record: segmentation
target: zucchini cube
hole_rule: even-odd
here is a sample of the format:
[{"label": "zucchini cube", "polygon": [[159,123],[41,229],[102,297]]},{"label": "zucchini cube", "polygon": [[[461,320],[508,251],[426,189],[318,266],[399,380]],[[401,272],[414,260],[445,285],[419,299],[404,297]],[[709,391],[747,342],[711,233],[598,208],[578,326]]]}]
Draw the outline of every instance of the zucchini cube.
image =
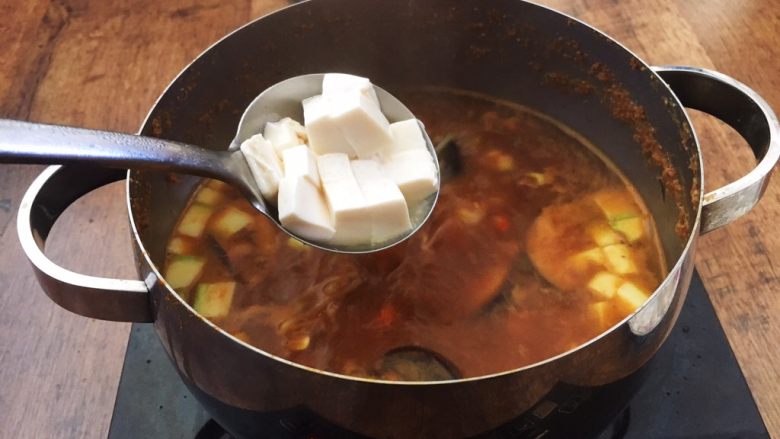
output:
[{"label": "zucchini cube", "polygon": [[198,313],[207,318],[215,318],[227,316],[231,306],[235,289],[235,282],[226,281],[228,282],[206,283],[199,284],[196,290],[193,306]]},{"label": "zucchini cube", "polygon": [[178,290],[186,289],[196,282],[202,272],[205,262],[204,258],[193,256],[176,256],[169,265],[165,273],[165,280],[173,289]]},{"label": "zucchini cube", "polygon": [[202,235],[208,221],[213,212],[212,208],[203,204],[198,203],[194,203],[187,208],[187,209],[177,228],[178,233],[194,238],[200,238]]}]

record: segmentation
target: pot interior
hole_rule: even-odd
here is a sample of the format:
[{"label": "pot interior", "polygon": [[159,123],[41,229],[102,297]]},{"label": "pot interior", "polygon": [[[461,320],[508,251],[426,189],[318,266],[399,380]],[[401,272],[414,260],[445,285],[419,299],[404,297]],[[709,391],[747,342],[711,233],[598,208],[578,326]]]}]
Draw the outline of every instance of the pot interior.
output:
[{"label": "pot interior", "polygon": [[[466,1],[434,0],[347,0],[311,1],[291,7],[246,25],[202,54],[171,84],[151,112],[141,133],[225,150],[232,139],[244,108],[266,87],[292,76],[317,72],[345,72],[365,76],[392,93],[428,86],[446,87],[478,93],[521,104],[558,120],[598,147],[638,189],[657,224],[667,262],[671,268],[679,257],[692,234],[699,207],[700,169],[697,146],[686,117],[672,93],[644,63],[608,37],[579,22],[543,7],[515,0]],[[168,236],[199,178],[135,171],[130,173],[129,193],[131,210],[140,242],[157,268],[162,266]]]}]

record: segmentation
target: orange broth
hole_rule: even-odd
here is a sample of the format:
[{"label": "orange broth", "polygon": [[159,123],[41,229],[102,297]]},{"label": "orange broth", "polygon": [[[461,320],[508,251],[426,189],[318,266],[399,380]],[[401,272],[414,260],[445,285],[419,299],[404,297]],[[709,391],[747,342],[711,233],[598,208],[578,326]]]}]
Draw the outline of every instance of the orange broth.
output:
[{"label": "orange broth", "polygon": [[[596,336],[634,311],[657,286],[666,273],[654,223],[635,190],[603,159],[581,140],[549,119],[521,107],[476,96],[444,91],[413,92],[403,100],[424,123],[435,144],[447,140],[455,145],[459,171],[445,176],[434,214],[418,233],[398,246],[376,254],[353,256],[319,251],[290,238],[252,208],[236,191],[219,182],[207,182],[197,191],[188,211],[199,205],[191,219],[182,219],[173,234],[166,263],[166,278],[187,274],[177,285],[179,294],[225,331],[265,351],[311,367],[349,375],[397,380],[419,380],[478,376],[517,368],[557,355]],[[201,230],[181,226],[190,220],[202,222]],[[197,272],[187,272],[184,265],[196,267]],[[189,261],[175,268],[175,261]]]}]

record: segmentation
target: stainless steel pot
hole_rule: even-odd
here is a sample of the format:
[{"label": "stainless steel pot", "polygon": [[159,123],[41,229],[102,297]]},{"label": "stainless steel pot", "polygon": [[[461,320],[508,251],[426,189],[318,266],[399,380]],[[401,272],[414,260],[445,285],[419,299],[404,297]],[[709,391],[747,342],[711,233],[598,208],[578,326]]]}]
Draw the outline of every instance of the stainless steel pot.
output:
[{"label": "stainless steel pot", "polygon": [[[761,196],[780,153],[777,119],[765,102],[747,87],[719,73],[682,67],[651,68],[611,38],[578,21],[550,9],[517,0],[312,0],[278,12],[242,27],[206,51],[181,73],[153,107],[140,133],[222,149],[228,145],[242,110],[262,89],[287,77],[311,72],[344,71],[369,77],[390,89],[434,85],[474,91],[525,104],[558,119],[591,140],[628,175],[643,196],[659,228],[671,273],[640,310],[597,338],[573,350],[537,364],[485,377],[433,383],[391,383],[352,378],[296,365],[246,345],[199,316],[168,287],[160,272],[166,241],[176,219],[198,180],[155,172],[131,172],[51,166],[32,185],[22,203],[17,224],[22,244],[46,293],[62,307],[89,317],[120,321],[153,322],[163,344],[184,381],[219,422],[238,437],[263,436],[262,420],[300,408],[346,430],[375,437],[462,437],[490,431],[516,417],[543,420],[551,391],[557,388],[595,389],[630,378],[655,354],[675,322],[691,278],[697,235],[724,225],[746,213]],[[60,213],[78,197],[102,185],[125,177],[139,280],[104,279],[70,272],[49,261],[42,252],[48,233]],[[759,164],[747,176],[703,196],[701,153],[683,105],[710,113],[734,127],[752,147]],[[544,426],[553,434],[565,426],[552,424]]]}]

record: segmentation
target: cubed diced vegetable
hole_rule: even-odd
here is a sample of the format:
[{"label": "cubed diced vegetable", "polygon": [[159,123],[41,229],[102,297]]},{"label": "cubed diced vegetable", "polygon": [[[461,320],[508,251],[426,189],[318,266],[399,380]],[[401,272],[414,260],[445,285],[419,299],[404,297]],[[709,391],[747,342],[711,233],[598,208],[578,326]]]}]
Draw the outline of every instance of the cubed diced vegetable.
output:
[{"label": "cubed diced vegetable", "polygon": [[178,232],[183,235],[198,238],[202,235],[209,218],[213,211],[211,207],[198,203],[194,203],[188,207],[177,228]]},{"label": "cubed diced vegetable", "polygon": [[546,179],[545,174],[537,172],[529,172],[525,174],[536,186],[541,186],[545,184],[546,183]]},{"label": "cubed diced vegetable", "polygon": [[622,306],[630,312],[634,311],[648,299],[649,293],[645,290],[632,282],[626,282],[617,289],[616,298]]},{"label": "cubed diced vegetable", "polygon": [[210,230],[217,236],[223,238],[227,238],[233,235],[252,223],[253,218],[250,214],[232,206],[229,206],[220,212],[211,224]]},{"label": "cubed diced vegetable", "polygon": [[290,237],[289,239],[288,237],[287,245],[291,248],[299,250],[304,250],[307,246],[306,244],[296,238]]},{"label": "cubed diced vegetable", "polygon": [[458,209],[457,213],[459,218],[466,224],[470,225],[474,225],[479,223],[485,216],[485,212],[478,206],[471,207],[465,207]]},{"label": "cubed diced vegetable", "polygon": [[210,179],[206,185],[208,187],[215,190],[221,191],[227,188],[228,184],[222,181],[213,179]]},{"label": "cubed diced vegetable", "polygon": [[207,284],[208,283],[199,284],[197,288],[193,305],[194,309],[203,316],[209,318],[215,318],[227,316],[231,306],[235,288],[235,282],[218,282]]},{"label": "cubed diced vegetable", "polygon": [[627,218],[632,218],[641,215],[641,211],[634,202],[630,194],[625,191],[617,191],[611,190],[609,191],[603,191],[595,194],[593,198],[595,202],[604,213],[609,222]]},{"label": "cubed diced vegetable", "polygon": [[286,346],[292,351],[301,351],[307,349],[310,343],[310,336],[303,334],[305,335],[295,335],[287,339]]},{"label": "cubed diced vegetable", "polygon": [[205,259],[201,257],[191,256],[177,256],[170,263],[165,274],[165,279],[170,286],[175,290],[188,289],[200,276],[205,263]]},{"label": "cubed diced vegetable", "polygon": [[635,217],[631,218],[625,218],[611,222],[611,225],[615,230],[623,234],[629,242],[633,242],[637,241],[643,237],[645,232],[645,228],[644,219],[641,217]]},{"label": "cubed diced vegetable", "polygon": [[610,318],[611,302],[601,301],[603,302],[598,302],[589,304],[588,306],[594,318],[598,322],[598,326],[602,329],[608,327],[611,322]]},{"label": "cubed diced vegetable", "polygon": [[172,238],[167,247],[167,252],[170,254],[179,255],[183,255],[190,254],[193,250],[195,246],[191,239],[189,237],[177,236]]},{"label": "cubed diced vegetable", "polygon": [[623,283],[623,279],[609,272],[599,272],[592,278],[588,284],[588,288],[593,292],[596,299],[601,301],[610,299],[614,297],[618,289]]},{"label": "cubed diced vegetable", "polygon": [[575,268],[582,271],[591,265],[605,265],[606,261],[603,250],[599,247],[598,247],[583,251],[571,256],[571,260]]},{"label": "cubed diced vegetable", "polygon": [[634,260],[631,248],[626,245],[619,244],[615,245],[612,245],[602,248],[606,257],[608,265],[614,273],[621,274],[631,274],[637,272],[637,267]]},{"label": "cubed diced vegetable", "polygon": [[201,188],[197,193],[195,197],[195,201],[203,204],[212,206],[220,202],[224,195],[220,191],[206,186]]},{"label": "cubed diced vegetable", "polygon": [[603,247],[611,245],[623,243],[623,238],[608,225],[604,223],[600,223],[592,225],[588,228],[588,232],[598,246]]}]

